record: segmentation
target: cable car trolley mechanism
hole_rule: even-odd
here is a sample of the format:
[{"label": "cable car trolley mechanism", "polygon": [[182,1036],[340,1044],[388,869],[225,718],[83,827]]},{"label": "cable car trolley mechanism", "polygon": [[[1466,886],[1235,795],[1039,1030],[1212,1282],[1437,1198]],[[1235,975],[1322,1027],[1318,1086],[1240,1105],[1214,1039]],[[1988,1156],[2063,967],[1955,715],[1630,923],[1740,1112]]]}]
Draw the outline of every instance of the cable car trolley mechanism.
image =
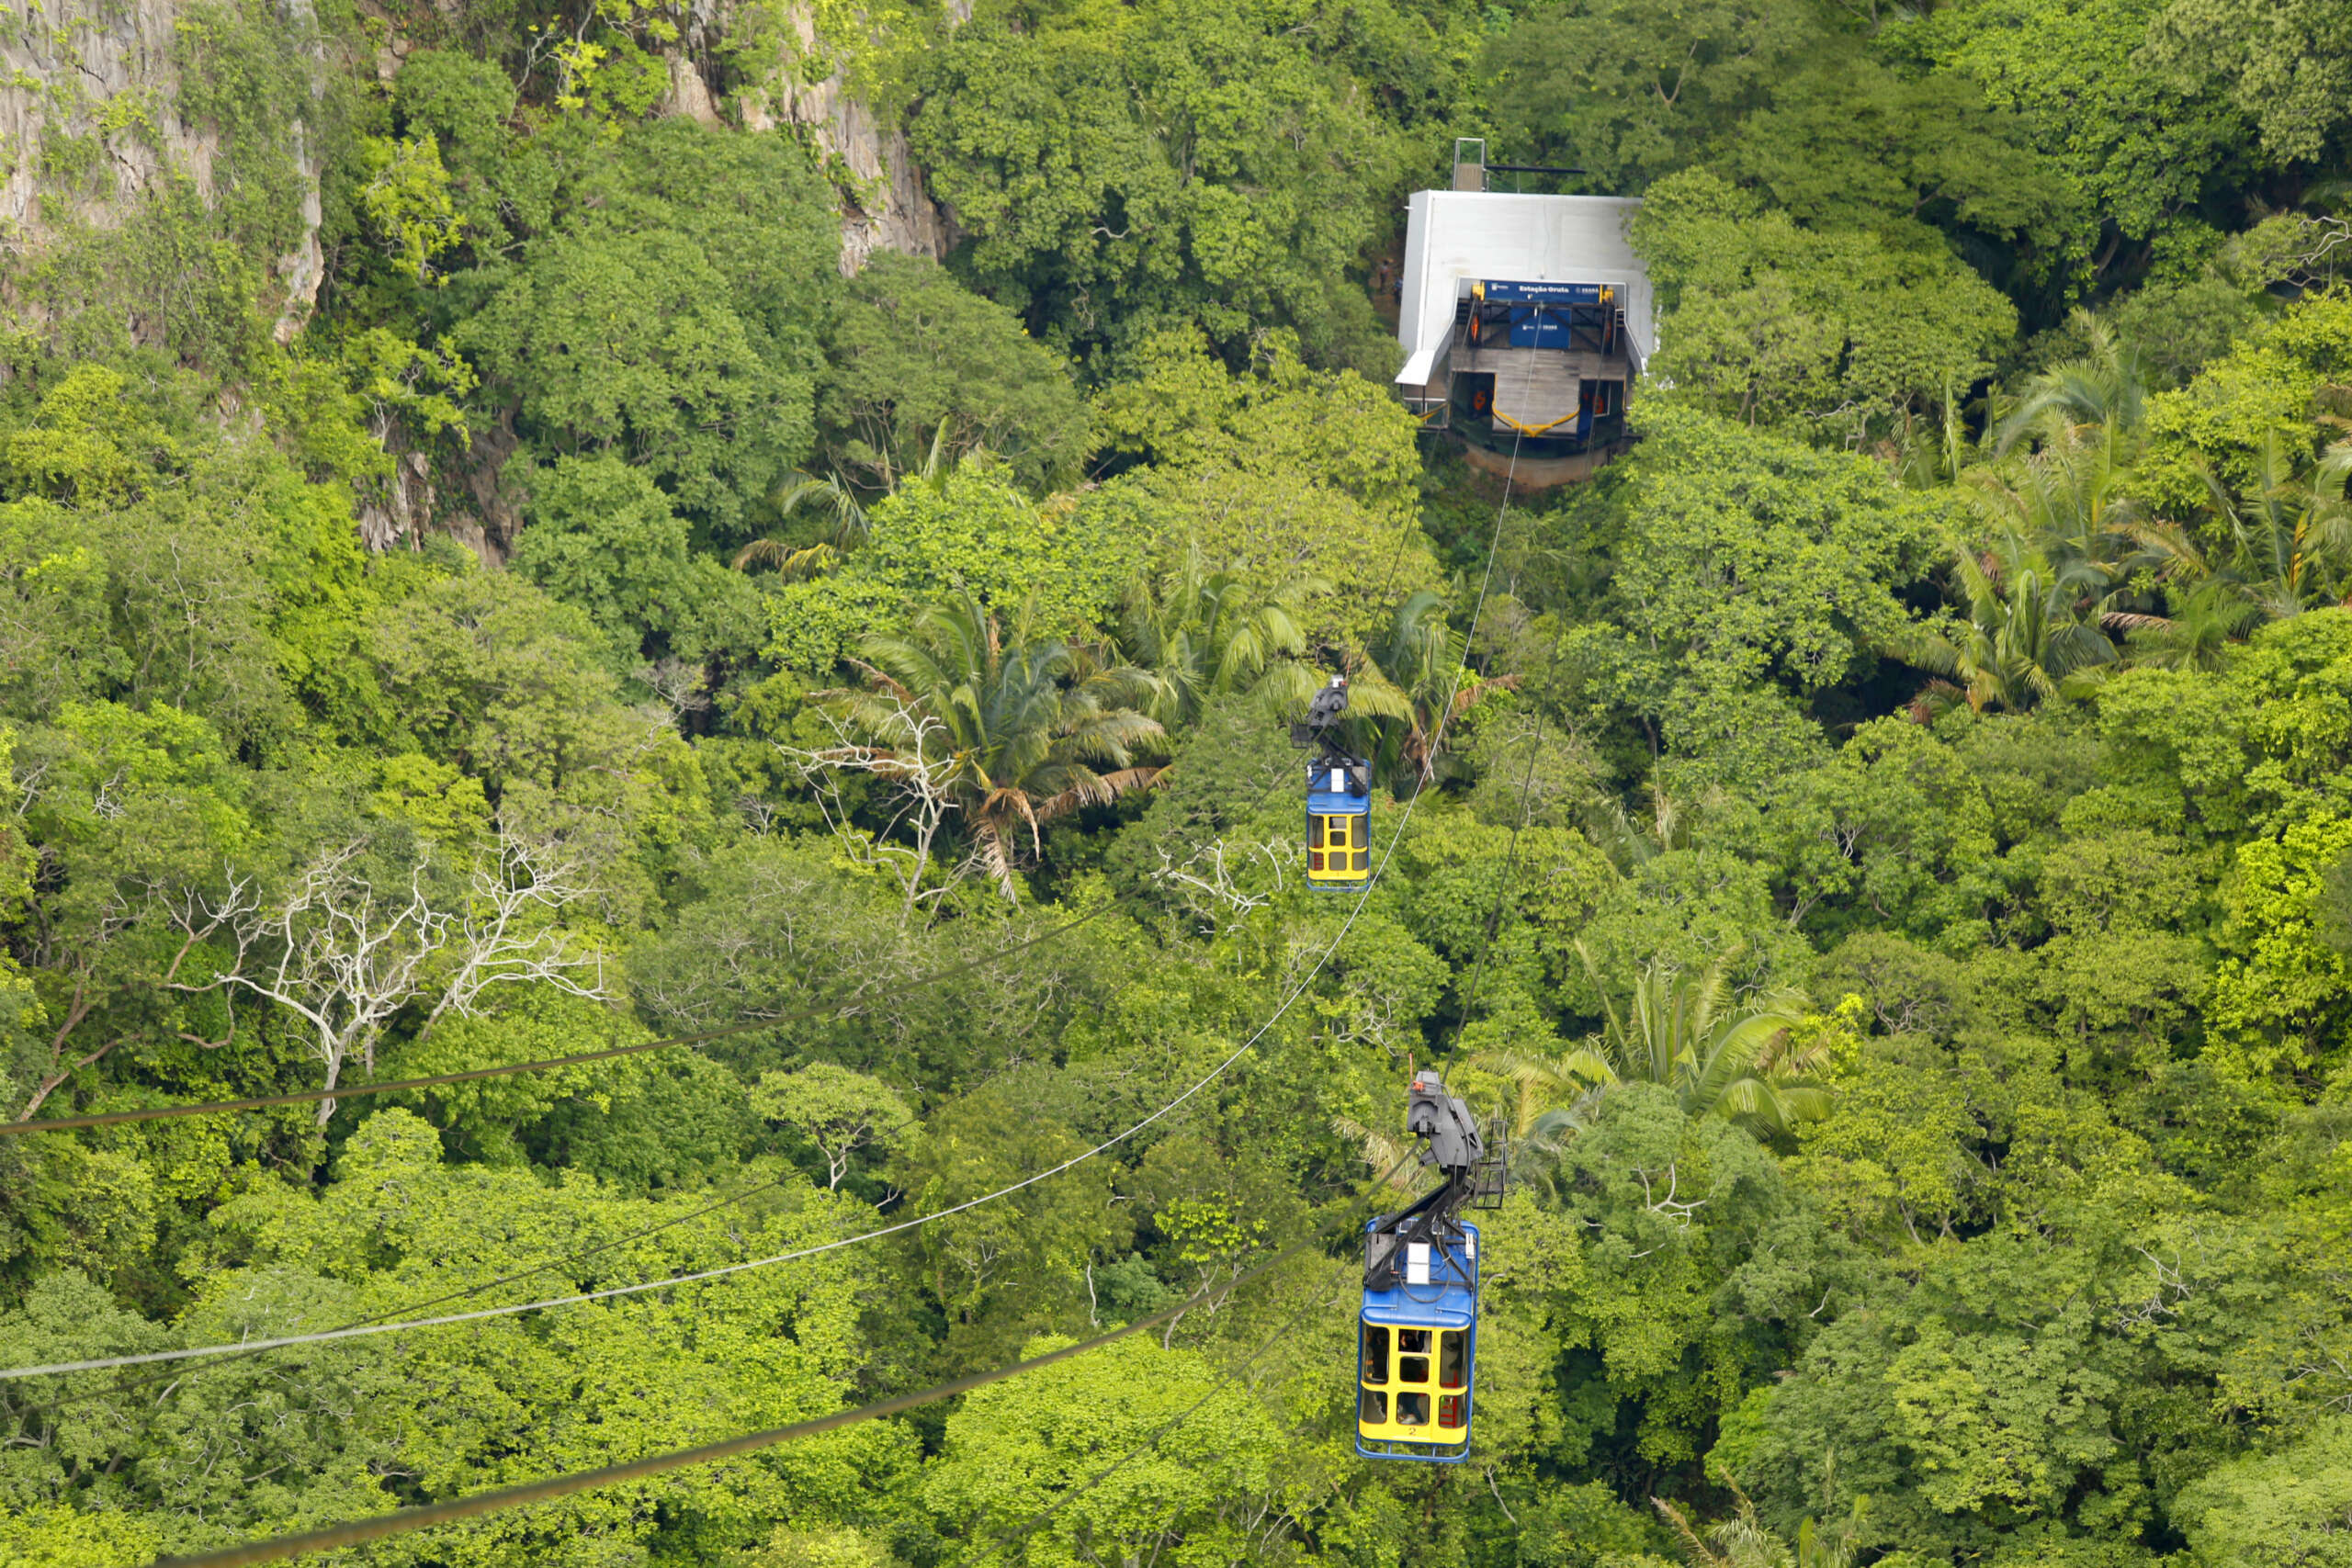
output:
[{"label": "cable car trolley mechanism", "polygon": [[1363,887],[1371,878],[1370,820],[1371,770],[1368,761],[1347,753],[1339,728],[1348,707],[1347,678],[1337,674],[1313,697],[1306,720],[1291,727],[1291,743],[1301,748],[1315,747],[1318,755],[1307,765],[1306,882],[1310,887],[1342,890]]},{"label": "cable car trolley mechanism", "polygon": [[1437,1071],[1417,1073],[1408,1089],[1408,1130],[1424,1142],[1419,1159],[1441,1171],[1442,1185],[1398,1213],[1375,1218],[1366,1225],[1363,1293],[1360,1322],[1357,1452],[1366,1458],[1461,1464],[1468,1456],[1474,1402],[1478,1287],[1477,1229],[1458,1217],[1465,1203],[1485,1207],[1499,1204],[1501,1190],[1500,1156],[1491,1156],[1465,1102],[1448,1094]]}]

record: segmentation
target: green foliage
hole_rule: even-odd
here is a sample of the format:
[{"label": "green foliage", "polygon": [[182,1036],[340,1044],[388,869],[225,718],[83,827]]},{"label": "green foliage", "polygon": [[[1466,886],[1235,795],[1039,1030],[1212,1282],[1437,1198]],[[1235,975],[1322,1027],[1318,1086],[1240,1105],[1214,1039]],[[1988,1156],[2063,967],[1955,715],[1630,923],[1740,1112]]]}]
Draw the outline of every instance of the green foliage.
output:
[{"label": "green foliage", "polygon": [[1996,355],[2015,332],[2014,307],[1952,255],[1939,236],[1916,222],[1895,220],[1869,231],[1824,231],[1805,229],[1706,171],[1690,171],[1652,186],[1630,232],[1671,313],[1653,373],[1674,383],[1678,397],[1748,423],[1870,432],[1894,418],[1943,406],[1990,371]]},{"label": "green foliage", "polygon": [[937,193],[973,236],[970,274],[1025,314],[1048,340],[1069,348],[1126,348],[1158,324],[1192,321],[1222,342],[1239,342],[1261,319],[1303,323],[1326,310],[1326,284],[1374,237],[1408,154],[1342,65],[1317,51],[1311,36],[1329,25],[1309,4],[1155,4],[1099,17],[1087,6],[1027,34],[989,18],[955,29],[922,65],[910,141]]},{"label": "green foliage", "polygon": [[2270,1454],[2241,1460],[2216,1471],[2189,1489],[2180,1501],[2194,1562],[2329,1565],[2346,1559],[2340,1509],[2338,1506],[2349,1451],[2345,1419],[2339,1416],[2321,1424],[2300,1439]]},{"label": "green foliage", "polygon": [[2207,473],[2232,488],[2259,491],[2260,461],[2267,447],[2280,446],[2307,457],[2316,452],[2324,430],[2314,416],[2330,413],[2352,376],[2352,296],[2340,291],[2314,297],[2254,331],[2178,391],[2163,391],[2149,400],[2150,447],[2141,483],[2156,505],[2184,511],[2207,498]]},{"label": "green foliage", "polygon": [[862,1147],[887,1152],[900,1141],[915,1119],[899,1097],[877,1080],[829,1063],[816,1063],[791,1072],[764,1074],[752,1094],[752,1104],[763,1117],[800,1131],[815,1145],[828,1168],[828,1187],[837,1189],[850,1168],[853,1155]]},{"label": "green foliage", "polygon": [[562,237],[533,248],[532,259],[456,337],[461,347],[479,356],[489,377],[519,389],[523,423],[550,456],[611,454],[668,483],[679,502],[723,530],[738,526],[749,504],[808,456],[812,434],[809,378],[782,366],[767,336],[730,309],[725,279],[704,252],[682,233],[658,231],[639,235]]},{"label": "green foliage", "polygon": [[2346,117],[2347,96],[2352,96],[2352,33],[2340,11],[2304,0],[2277,0],[2245,12],[2228,12],[2206,0],[2174,0],[2151,23],[2142,59],[2191,91],[2214,74],[2229,82],[2233,107],[2259,128],[2264,152],[2278,163],[2317,160]]},{"label": "green foliage", "polygon": [[450,197],[448,172],[442,163],[437,141],[429,133],[414,141],[368,137],[362,141],[363,164],[370,177],[358,195],[361,210],[391,257],[421,283],[432,282],[434,260],[460,243],[463,228]]},{"label": "green foliage", "polygon": [[1600,3],[1540,6],[1497,30],[1487,49],[1498,121],[1510,148],[1530,162],[1574,162],[1605,189],[1634,190],[1681,167],[1706,143],[1732,129],[1815,44],[1811,9],[1800,0],[1739,0],[1683,7],[1661,17],[1654,8],[1604,0]]},{"label": "green foliage", "polygon": [[2064,258],[2077,288],[2091,281],[2099,223],[2111,222],[2126,234],[2142,240],[2160,231],[2168,215],[2193,205],[2244,143],[2245,122],[2225,102],[2211,73],[2185,77],[2139,69],[2134,62],[2163,0],[2098,0],[2092,5],[2052,6],[2028,0],[1979,0],[1922,19],[1911,44],[1946,67],[1976,79],[1993,107],[2015,114],[2026,124],[2035,147],[2057,164],[2071,189],[2075,215]]},{"label": "green foliage", "polygon": [[312,137],[331,144],[339,135],[342,90],[319,78],[315,53],[322,30],[312,15],[288,19],[256,0],[210,0],[189,8],[175,21],[173,54],[179,79],[178,114],[185,122],[218,135],[214,208],[222,234],[252,263],[266,263],[299,248],[304,215],[300,153]]},{"label": "green foliage", "polygon": [[1942,219],[1990,235],[2006,237],[2047,230],[2064,208],[2056,175],[2025,141],[2015,118],[1989,110],[1975,83],[1944,73],[1907,79],[1867,58],[1832,58],[1775,92],[1772,107],[1748,116],[1725,154],[1725,164],[1744,181],[1759,187],[1798,221],[1817,228],[1863,227],[1893,216]]},{"label": "green foliage", "polygon": [[1063,365],[1045,347],[1030,342],[1013,314],[959,288],[945,272],[927,261],[885,254],[876,255],[849,287],[828,331],[827,354],[831,368],[820,404],[820,416],[833,465],[888,489],[901,476],[919,470],[933,447],[957,457],[984,448],[1004,461],[1025,489],[1058,489],[1074,479],[1090,446],[1086,417]]},{"label": "green foliage", "polygon": [[922,788],[952,800],[972,825],[977,860],[1010,900],[1017,897],[1012,867],[1024,834],[1032,852],[1042,852],[1042,826],[1084,807],[1102,806],[1150,783],[1158,769],[1140,761],[1163,739],[1163,728],[1145,713],[1154,682],[1139,670],[1099,663],[1090,653],[1041,635],[1028,605],[1007,626],[966,589],[945,602],[916,611],[910,636],[870,636],[859,648],[867,683],[846,705],[850,722],[905,770],[917,770]]},{"label": "green foliage", "polygon": [[[0,1368],[265,1337],[334,1323],[670,1281],[574,1306],[164,1369],[0,1382],[0,1559],[107,1568],[480,1492],[842,1410],[1184,1303],[1152,1333],[920,1412],[379,1549],[440,1563],[867,1568],[943,1563],[1046,1516],[1007,1560],[1476,1568],[2335,1562],[2340,1554],[2352,1242],[2352,507],[2341,24],[2309,0],[1962,0],[1918,14],[1862,5],[1005,0],[956,7],[481,4],[296,20],[241,0],[177,13],[171,93],[73,86],[119,18],[73,8],[0,21],[23,114],[0,437],[0,1113],[13,1118],[280,1095],[356,1077],[455,1074],[718,1031],[701,1043],[353,1100],[0,1139]],[[1396,406],[1375,277],[1457,130],[1628,195],[1664,312],[1629,451],[1580,488],[1498,494]],[[1358,1224],[1360,1177],[1395,1163],[1399,1074],[1427,1062],[1511,1134],[1512,1192],[1483,1224],[1476,1466],[1360,1465],[1348,1443],[1355,1269],[1320,1243],[1238,1284],[1272,1250]],[[1361,906],[1298,886],[1299,765],[1283,724],[1330,669],[1348,671],[1384,871]],[[910,177],[949,220],[944,264],[896,254]]]},{"label": "green foliage", "polygon": [[1632,460],[1614,468],[1594,493],[1594,509],[1606,505],[1612,570],[1602,615],[1570,631],[1563,647],[1609,683],[1612,699],[1657,723],[1677,752],[1705,758],[1712,777],[1758,782],[1784,769],[1792,750],[1815,744],[1795,715],[1770,719],[1774,699],[1802,701],[1852,678],[1906,626],[1905,609],[1891,590],[1923,572],[1934,519],[1933,503],[1898,489],[1869,464],[1671,408],[1645,416],[1649,435]]},{"label": "green foliage", "polygon": [[533,479],[533,517],[516,549],[512,569],[556,598],[584,609],[624,657],[659,659],[673,650],[697,660],[745,644],[753,637],[757,613],[748,584],[710,558],[693,551],[689,526],[644,468],[606,456],[562,457]]},{"label": "green foliage", "polygon": [[1359,649],[1391,620],[1394,606],[1438,580],[1407,483],[1417,468],[1412,420],[1381,390],[1350,371],[1318,372],[1306,367],[1286,337],[1272,337],[1253,358],[1250,374],[1232,375],[1209,356],[1197,333],[1171,332],[1151,336],[1137,351],[1138,379],[1106,389],[1096,402],[1096,428],[1111,449],[1149,460],[1104,489],[1102,504],[1125,530],[1147,537],[1163,571],[1194,558],[1269,582],[1319,581],[1329,588],[1308,597],[1302,628],[1312,642]]},{"label": "green foliage", "polygon": [[1038,503],[1024,495],[1007,468],[991,459],[976,457],[933,479],[908,483],[870,509],[870,541],[831,576],[785,585],[769,602],[771,637],[767,654],[786,666],[824,678],[871,629],[905,624],[918,606],[960,590],[1006,613],[1025,607],[1038,636],[1073,637],[1105,617],[1140,563],[1147,545],[1108,498],[1061,495]]},{"label": "green foliage", "polygon": [[[1162,1350],[1148,1338],[1137,1337],[1098,1353],[981,1393],[948,1419],[945,1451],[925,1480],[926,1500],[959,1532],[977,1538],[1021,1528],[1064,1487],[1060,1479],[1101,1452],[1125,1451],[1187,1407],[1206,1401],[1197,1427],[1191,1422],[1070,1507],[1059,1511],[1024,1554],[1107,1551],[1130,1560],[1174,1540],[1233,1554],[1250,1540],[1242,1501],[1272,1492],[1281,1436],[1262,1408],[1194,1352]],[[1042,1354],[1071,1341],[1043,1337],[1023,1347],[1024,1355]]]}]

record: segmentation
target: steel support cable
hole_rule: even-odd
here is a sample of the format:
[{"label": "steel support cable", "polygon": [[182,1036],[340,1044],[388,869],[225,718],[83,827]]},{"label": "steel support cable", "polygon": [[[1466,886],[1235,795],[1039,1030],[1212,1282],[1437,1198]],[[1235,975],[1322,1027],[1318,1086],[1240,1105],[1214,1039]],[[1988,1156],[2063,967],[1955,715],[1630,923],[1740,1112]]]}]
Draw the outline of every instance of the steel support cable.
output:
[{"label": "steel support cable", "polygon": [[[1321,1236],[1293,1244],[1226,1284],[1206,1286],[1177,1304],[1080,1343],[1018,1362],[821,1417],[590,1471],[571,1473],[318,1529],[187,1556],[159,1559],[153,1568],[238,1568],[365,1543],[483,1515],[556,1499],[605,1486],[752,1453],[770,1447],[889,1416],[976,1390],[1078,1356],[1178,1318],[1205,1302],[1224,1296],[1321,1244]],[[1403,1168],[1401,1160],[1381,1180]]]},{"label": "steel support cable", "polygon": [[166,1362],[368,1337],[407,1329],[443,1326],[616,1298],[698,1282],[800,1259],[910,1230],[1012,1195],[1107,1152],[1167,1116],[1220,1077],[1284,1018],[1349,935],[1389,863],[1411,818],[1418,794],[1406,808],[1374,874],[1357,897],[1340,930],[1283,998],[1273,1013],[1222,1061],[1165,1104],[1122,1131],[1067,1160],[997,1190],[950,1207],[820,1245],[681,1275],[534,1302],[421,1319],[361,1325],[270,1339],[95,1359],[27,1368],[0,1369],[0,1381]]},{"label": "steel support cable", "polygon": [[31,1121],[0,1122],[0,1135],[57,1131],[352,1099],[368,1095],[405,1091],[602,1061],[756,1032],[817,1018],[851,1014],[881,1000],[908,995],[957,976],[991,966],[1029,949],[1056,939],[1096,919],[1114,906],[1115,900],[1006,948],[893,987],[789,1011],[768,1019],[592,1052],[396,1080],[387,1080],[206,1103],[157,1107]]},{"label": "steel support cable", "polygon": [[[339,1325],[335,1332],[364,1327],[480,1294],[571,1261],[582,1260],[650,1236],[779,1187],[786,1177],[744,1188],[693,1212],[661,1222],[594,1247],[549,1255],[532,1266],[481,1283],[421,1302],[412,1303]],[[26,1415],[38,1415],[122,1395],[146,1387],[199,1375],[267,1350],[272,1345],[246,1344],[201,1367],[168,1371],[119,1383],[112,1387],[27,1407]],[[1112,905],[1106,904],[1032,941],[1048,941],[1094,918]],[[1279,780],[1262,792],[1251,807],[1252,815],[1280,787]],[[1022,950],[1017,946],[980,962],[991,963]],[[763,1021],[758,1027],[774,1027],[790,1019]],[[952,970],[929,980],[942,979],[956,972]],[[521,1071],[527,1064],[505,1070]]]},{"label": "steel support cable", "polygon": [[[1372,875],[1355,899],[1343,924],[1272,1015],[1228,1055],[1174,1099],[1118,1134],[1056,1166],[960,1204],[818,1246],[677,1276],[545,1300],[423,1319],[352,1325],[311,1334],[0,1371],[0,1381],[232,1355],[478,1321],[668,1289],[800,1259],[910,1230],[1009,1196],[1099,1156],[1161,1120],[1217,1079],[1283,1019],[1350,934],[1392,860],[1423,793],[1418,789],[1407,804]],[[1458,671],[1431,736],[1432,750],[1442,738],[1461,682]],[[1502,513],[1498,513],[1497,531],[1471,626],[1474,634],[1491,581],[1493,545],[1498,541]],[[1033,945],[1101,913],[1107,905],[1023,945]],[[776,1026],[780,1020],[719,1032]]]},{"label": "steel support cable", "polygon": [[[548,1270],[566,1263],[584,1260],[650,1237],[783,1186],[791,1177],[787,1175],[741,1187],[699,1208],[589,1247],[547,1255],[527,1268],[420,1302],[412,1302],[338,1325],[336,1332],[375,1325],[481,1294]],[[110,1387],[27,1407],[24,1415],[32,1416],[117,1397],[162,1383],[200,1375],[265,1352],[265,1346],[245,1346],[198,1367],[171,1370],[121,1382]]]},{"label": "steel support cable", "polygon": [[[1162,1107],[1108,1139],[1058,1165],[960,1204],[819,1246],[676,1276],[560,1297],[430,1318],[355,1325],[311,1334],[0,1371],[0,1381],[172,1362],[213,1356],[234,1355],[495,1318],[663,1290],[794,1261],[910,1230],[1009,1196],[1102,1154],[1162,1119],[1218,1078],[1264,1037],[1289,1011],[1350,934],[1399,845],[1427,784],[1426,777],[1407,804],[1376,867],[1339,931],[1265,1022],[1214,1068]],[[1508,513],[1510,484],[1508,479],[1464,644],[1475,637],[1490,589],[1502,525]],[[1432,757],[1451,719],[1463,672],[1457,668],[1431,733],[1430,750]],[[783,1019],[662,1043],[652,1043],[571,1059],[591,1059],[691,1040],[776,1026]],[[1098,915],[1105,906],[1021,945],[1033,945]],[[15,1123],[19,1130],[48,1125],[92,1124],[101,1119],[67,1119],[56,1123]],[[441,1082],[467,1076],[487,1076],[503,1069],[481,1069],[470,1075],[444,1075]],[[293,1101],[328,1097],[322,1092],[291,1098]],[[112,1113],[123,1119],[143,1119],[139,1112]],[[959,971],[950,969],[930,978],[936,980]],[[991,960],[982,959],[962,967],[967,970]]]},{"label": "steel support cable", "polygon": [[[313,1334],[0,1371],[0,1381],[232,1355],[505,1316],[671,1288],[797,1260],[916,1228],[1015,1193],[1107,1151],[1161,1119],[1219,1077],[1282,1020],[1343,942],[1389,864],[1418,805],[1423,788],[1415,789],[1380,860],[1339,931],[1268,1020],[1223,1061],[1172,1100],[1108,1140],[1060,1164],[962,1204],[811,1247],[683,1275],[550,1299],[427,1319],[356,1324]],[[167,1107],[31,1122],[0,1123],[0,1132],[42,1131],[258,1108],[437,1085],[623,1055],[763,1030],[856,1006],[855,999],[719,1030],[549,1060],[403,1080],[197,1106]],[[1001,960],[1092,919],[1108,905],[1002,951],[879,994],[901,994]],[[1465,642],[1474,637],[1489,592],[1510,485],[1508,479]],[[1451,718],[1462,680],[1457,669],[1430,739],[1432,755]]]},{"label": "steel support cable", "polygon": [[[470,1287],[348,1322],[326,1333],[339,1336],[458,1300],[466,1299],[547,1270],[563,1263],[587,1258],[689,1222],[780,1186],[786,1177],[747,1187],[692,1212],[590,1247],[549,1255],[530,1267]],[[245,1342],[221,1352],[221,1359],[183,1370],[177,1368],[121,1382],[112,1387],[27,1407],[25,1415],[39,1415],[115,1397],[157,1384],[194,1377],[251,1357],[303,1341]],[[1101,908],[1034,940],[1041,942],[1058,935],[1103,911]],[[1279,786],[1279,783],[1263,791],[1250,808],[1253,814]],[[996,956],[1000,958],[1020,950],[1016,947]],[[413,1323],[400,1323],[393,1327],[416,1326]],[[531,1310],[530,1303],[511,1310]],[[778,1020],[759,1025],[771,1028]],[[38,1371],[17,1375],[40,1375]]]},{"label": "steel support cable", "polygon": [[[1065,1506],[1088,1494],[1135,1460],[1156,1448],[1164,1438],[1227,1391],[1223,1383],[1153,1431],[1140,1443],[1080,1484],[1067,1491],[1016,1530],[1005,1531],[978,1553],[957,1560],[950,1568],[974,1568],[1008,1548],[1026,1540]],[[1328,1303],[1312,1301],[1289,1318],[1244,1359],[1223,1371],[1222,1378],[1229,1382],[1295,1330],[1312,1312]]]},{"label": "steel support cable", "polygon": [[[1510,502],[1521,445],[1528,430],[1505,417],[1516,432],[1490,543],[1479,600],[1464,641],[1464,662],[1471,652],[1470,644],[1484,605]],[[1503,893],[1499,886],[1455,1033],[1455,1046],[1458,1051],[1498,927]],[[1528,790],[1531,786],[1536,756],[1532,752],[1522,789],[1521,823],[1513,828],[1503,882],[1507,885],[1515,862],[1520,826],[1523,826]],[[1522,394],[1532,385],[1535,351],[1532,350],[1522,379]],[[1440,717],[1439,733],[1451,714],[1453,695],[1450,692],[1446,712]],[[1446,1087],[1446,1065],[1442,1059],[1437,1065],[1441,1087]],[[1537,737],[1540,749],[1541,717],[1539,710]],[[1435,745],[1433,739],[1430,752],[1434,756]],[[1556,663],[1556,641],[1553,660]]]}]

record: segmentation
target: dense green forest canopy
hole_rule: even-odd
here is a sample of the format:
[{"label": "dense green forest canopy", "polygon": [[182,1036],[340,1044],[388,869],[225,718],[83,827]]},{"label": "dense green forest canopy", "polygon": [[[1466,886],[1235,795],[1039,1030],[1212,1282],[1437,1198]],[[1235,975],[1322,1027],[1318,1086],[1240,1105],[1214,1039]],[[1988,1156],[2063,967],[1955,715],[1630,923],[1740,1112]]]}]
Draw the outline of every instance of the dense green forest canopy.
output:
[{"label": "dense green forest canopy", "polygon": [[[946,1568],[999,1534],[1024,1568],[1275,1562],[1370,1568],[2241,1568],[2352,1562],[2352,10],[2335,0],[1109,0],[52,4],[0,22],[33,130],[8,141],[8,179],[32,193],[0,262],[0,1118],[43,1119],[358,1086],[736,1030],[712,1042],[390,1094],[0,1138],[0,1370],[222,1344],[606,1290],[797,1251],[959,1205],[1072,1160],[1233,1064],[1144,1132],[997,1201],[794,1262],[581,1305],[208,1361],[0,1381],[0,1562],[114,1568],[582,1470],[854,1407],[1192,1303],[1151,1333],[914,1414],[349,1552],[420,1568]],[[1386,298],[1408,192],[1442,182],[1453,136],[1645,203],[1631,231],[1663,302],[1631,453],[1579,488],[1505,494],[1398,407]],[[1430,1064],[1510,1134],[1511,1194],[1487,1227],[1476,1445],[1464,1468],[1365,1464],[1351,1449],[1355,1222],[1386,1202],[1408,1064]],[[1300,884],[1298,763],[1282,727],[1331,670],[1351,672],[1384,870],[1360,908]],[[153,87],[88,96],[120,36],[166,21]],[[908,210],[933,214],[939,250],[874,238]]]}]

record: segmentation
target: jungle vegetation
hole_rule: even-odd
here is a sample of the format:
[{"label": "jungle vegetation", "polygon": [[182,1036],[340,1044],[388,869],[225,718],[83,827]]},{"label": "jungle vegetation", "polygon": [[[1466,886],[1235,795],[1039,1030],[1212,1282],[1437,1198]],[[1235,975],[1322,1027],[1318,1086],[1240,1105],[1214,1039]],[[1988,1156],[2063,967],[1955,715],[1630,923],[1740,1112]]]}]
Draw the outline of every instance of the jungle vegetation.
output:
[{"label": "jungle vegetation", "polygon": [[[1004,1550],[1023,1568],[1289,1563],[1372,1568],[2155,1568],[2352,1564],[2352,11],[2330,0],[978,0],[323,3],[187,0],[175,102],[92,106],[86,132],[17,148],[67,215],[166,114],[210,137],[216,167],[8,252],[0,478],[0,1117],[32,1120],[421,1077],[752,1023],[726,1040],[421,1091],[0,1139],[0,1367],[307,1333],[443,1298],[523,1303],[769,1256],[954,1205],[1069,1159],[1170,1100],[1305,991],[1227,1074],[1145,1134],[1001,1201],[791,1265],[573,1307],[205,1363],[0,1382],[0,1562],[110,1568],[630,1459],[867,1403],[1201,1299],[1149,1335],[905,1416],[350,1553],[419,1568],[940,1568],[1033,1518],[1187,1409],[1199,1412]],[[1399,410],[1374,279],[1458,133],[1645,202],[1633,236],[1662,290],[1661,354],[1634,403],[1639,445],[1589,485],[1505,498]],[[1400,1135],[1407,1064],[1431,1065],[1510,1130],[1511,1193],[1487,1234],[1475,1461],[1456,1470],[1359,1462],[1350,1448],[1354,1264],[1338,1241],[1229,1291],[1263,1257],[1348,1228]],[[1353,671],[1385,872],[1360,914],[1300,885],[1295,705],[1333,669]],[[845,276],[841,222],[886,200],[791,111],[829,78],[866,104],[955,223],[944,260],[880,252]],[[271,331],[307,218],[295,157],[316,155],[322,292],[300,330]],[[680,71],[708,85],[708,115],[674,113]]]}]

